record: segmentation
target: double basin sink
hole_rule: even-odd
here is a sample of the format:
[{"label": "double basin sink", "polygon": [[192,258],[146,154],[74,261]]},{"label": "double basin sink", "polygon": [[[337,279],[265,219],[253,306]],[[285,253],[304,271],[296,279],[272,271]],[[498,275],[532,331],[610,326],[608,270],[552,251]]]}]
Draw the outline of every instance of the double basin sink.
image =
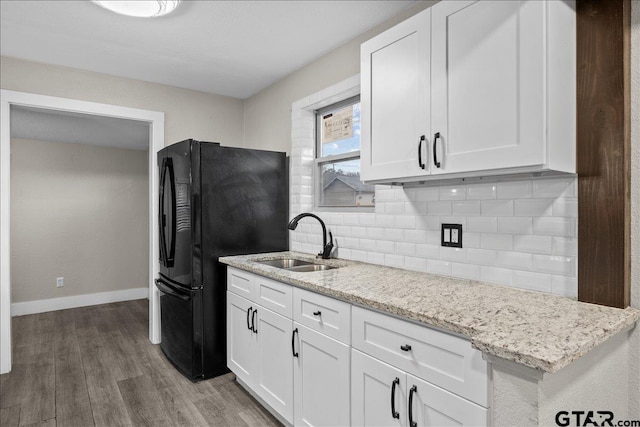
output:
[{"label": "double basin sink", "polygon": [[308,261],[301,260],[297,259],[273,259],[275,260],[255,261],[261,264],[267,265],[283,269],[290,271],[301,272],[307,272],[322,271],[337,268],[323,264],[318,264]]}]

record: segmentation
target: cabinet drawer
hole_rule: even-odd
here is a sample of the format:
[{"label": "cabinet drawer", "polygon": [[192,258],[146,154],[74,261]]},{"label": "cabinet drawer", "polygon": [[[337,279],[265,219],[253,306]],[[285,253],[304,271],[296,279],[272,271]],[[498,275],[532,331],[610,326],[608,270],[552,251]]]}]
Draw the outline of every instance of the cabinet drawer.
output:
[{"label": "cabinet drawer", "polygon": [[353,347],[416,376],[486,407],[487,403],[487,366],[480,351],[472,349],[470,341],[424,326],[419,325],[379,313],[353,306],[352,343]]},{"label": "cabinet drawer", "polygon": [[293,319],[297,322],[319,332],[346,344],[350,344],[351,327],[350,323],[351,319],[351,305],[335,299],[297,288],[294,288],[293,296],[294,302],[294,306]]},{"label": "cabinet drawer", "polygon": [[227,267],[227,290],[252,301],[254,297],[254,283],[253,285],[255,275],[232,267]]},{"label": "cabinet drawer", "polygon": [[290,319],[292,318],[292,302],[293,294],[291,285],[281,283],[271,279],[256,275],[254,278],[254,302],[281,315]]}]

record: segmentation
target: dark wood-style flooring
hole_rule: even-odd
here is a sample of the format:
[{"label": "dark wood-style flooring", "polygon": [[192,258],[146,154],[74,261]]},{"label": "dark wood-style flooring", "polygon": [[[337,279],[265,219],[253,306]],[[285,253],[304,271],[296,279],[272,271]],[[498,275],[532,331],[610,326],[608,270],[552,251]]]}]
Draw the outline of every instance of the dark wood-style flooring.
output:
[{"label": "dark wood-style flooring", "polygon": [[13,368],[11,373],[0,376],[0,426],[5,427],[33,425],[60,426],[261,426],[276,426],[281,424],[235,382],[235,377],[230,374],[194,384],[183,377],[166,359],[157,345],[152,345],[148,339],[148,308],[147,299],[31,315],[13,318]]}]

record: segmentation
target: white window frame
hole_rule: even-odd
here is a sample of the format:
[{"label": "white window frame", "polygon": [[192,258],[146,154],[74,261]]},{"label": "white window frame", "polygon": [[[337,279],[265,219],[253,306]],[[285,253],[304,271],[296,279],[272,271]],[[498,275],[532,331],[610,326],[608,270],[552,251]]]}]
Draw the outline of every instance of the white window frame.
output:
[{"label": "white window frame", "polygon": [[327,112],[335,110],[348,105],[352,105],[360,102],[360,94],[357,94],[318,109],[314,111],[315,117],[315,144],[314,167],[314,210],[322,212],[374,212],[376,206],[367,206],[363,207],[351,206],[322,206],[318,203],[322,198],[322,168],[325,164],[351,160],[360,160],[360,150],[324,157],[320,157],[322,152],[321,131],[322,127],[321,125],[322,115]]}]

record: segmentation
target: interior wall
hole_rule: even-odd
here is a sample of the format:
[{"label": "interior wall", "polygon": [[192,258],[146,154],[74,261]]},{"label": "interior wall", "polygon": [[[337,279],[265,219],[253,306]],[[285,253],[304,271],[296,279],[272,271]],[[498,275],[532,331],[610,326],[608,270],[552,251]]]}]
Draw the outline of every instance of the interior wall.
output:
[{"label": "interior wall", "polygon": [[2,56],[0,60],[0,87],[4,89],[136,108],[165,112],[165,146],[189,138],[219,142],[227,146],[242,147],[244,139],[243,120],[243,101],[235,98],[135,80],[71,68],[38,63]]},{"label": "interior wall", "polygon": [[254,148],[291,152],[291,104],[295,101],[342,81],[360,72],[360,44],[396,24],[438,2],[436,1],[420,1],[419,3],[390,20],[379,25],[357,37],[244,101],[244,111],[245,147]]},{"label": "interior wall", "polygon": [[[11,139],[11,245],[12,303],[147,287],[148,283],[149,225],[148,200],[148,152],[81,144]],[[64,287],[56,288],[56,277],[64,277]]]}]

